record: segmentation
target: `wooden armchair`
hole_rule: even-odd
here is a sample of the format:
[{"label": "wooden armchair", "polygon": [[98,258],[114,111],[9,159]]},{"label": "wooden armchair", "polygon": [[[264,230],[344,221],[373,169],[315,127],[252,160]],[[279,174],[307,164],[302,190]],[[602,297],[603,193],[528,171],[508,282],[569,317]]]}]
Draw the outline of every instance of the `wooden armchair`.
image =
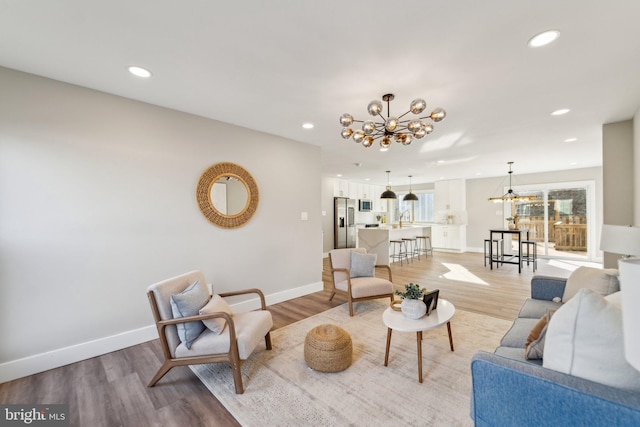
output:
[{"label": "wooden armchair", "polygon": [[354,315],[353,306],[353,302],[389,297],[391,302],[394,300],[393,292],[392,275],[389,265],[374,265],[375,269],[383,269],[387,271],[388,279],[378,278],[374,276],[373,271],[371,275],[356,277],[352,277],[351,264],[351,253],[366,254],[366,249],[362,248],[348,248],[330,250],[329,255],[333,288],[329,300],[331,301],[336,292],[340,292],[345,293],[348,299],[350,317]]},{"label": "wooden armchair", "polygon": [[[178,318],[174,318],[171,305],[171,296],[178,294],[197,282],[209,293],[203,273],[194,271],[149,286],[147,293],[157,328],[165,360],[148,385],[152,387],[174,366],[228,362],[233,372],[236,393],[242,394],[244,390],[242,382],[241,371],[242,362],[248,358],[263,338],[267,349],[271,349],[270,331],[273,325],[271,313],[267,310],[263,293],[257,288],[218,294],[222,297],[255,293],[260,297],[261,310],[235,314],[230,314],[224,311]],[[226,320],[226,325],[220,334],[205,328],[197,338],[190,343],[190,349],[180,340],[176,324],[199,321],[220,318]]]}]

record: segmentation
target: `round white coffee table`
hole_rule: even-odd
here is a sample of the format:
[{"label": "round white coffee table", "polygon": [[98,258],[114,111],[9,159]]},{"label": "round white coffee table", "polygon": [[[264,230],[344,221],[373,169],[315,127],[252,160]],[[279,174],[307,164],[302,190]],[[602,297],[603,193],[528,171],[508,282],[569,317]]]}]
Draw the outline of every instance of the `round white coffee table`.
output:
[{"label": "round white coffee table", "polygon": [[424,316],[420,319],[414,320],[406,318],[401,312],[395,310],[390,307],[385,310],[383,314],[383,322],[388,327],[384,366],[388,366],[388,361],[392,330],[404,332],[416,332],[417,336],[418,379],[421,384],[423,382],[422,367],[422,336],[423,331],[434,329],[446,323],[447,327],[451,351],[454,351],[450,321],[455,313],[455,307],[449,301],[442,299],[438,299],[437,305],[437,309],[432,311],[429,316]]}]

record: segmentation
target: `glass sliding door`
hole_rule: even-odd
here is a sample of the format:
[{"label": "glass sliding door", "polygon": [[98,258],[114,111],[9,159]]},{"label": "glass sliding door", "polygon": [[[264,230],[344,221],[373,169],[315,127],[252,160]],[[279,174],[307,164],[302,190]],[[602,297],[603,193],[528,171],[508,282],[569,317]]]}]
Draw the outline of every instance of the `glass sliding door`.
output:
[{"label": "glass sliding door", "polygon": [[552,223],[552,227],[549,231],[549,242],[553,244],[551,248],[556,256],[573,256],[586,257],[588,252],[587,225],[588,220],[587,211],[587,192],[585,188],[565,188],[567,189],[549,190],[548,194],[549,208],[549,218]]},{"label": "glass sliding door", "polygon": [[535,196],[535,200],[523,201],[505,205],[505,217],[517,215],[519,228],[526,228],[530,230],[530,239],[537,242],[538,254],[549,257],[572,258],[592,261],[596,251],[592,237],[595,233],[593,198],[595,197],[595,182],[580,182],[522,186],[514,190],[520,195]]}]

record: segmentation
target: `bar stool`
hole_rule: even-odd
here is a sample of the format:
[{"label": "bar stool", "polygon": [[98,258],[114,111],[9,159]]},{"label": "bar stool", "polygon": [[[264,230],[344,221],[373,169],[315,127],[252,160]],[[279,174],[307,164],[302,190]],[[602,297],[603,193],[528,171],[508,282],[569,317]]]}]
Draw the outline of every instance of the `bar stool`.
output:
[{"label": "bar stool", "polygon": [[431,245],[430,236],[416,236],[417,244],[417,249],[420,253],[424,253],[428,258],[428,254],[430,251],[433,258],[433,250]]},{"label": "bar stool", "polygon": [[486,267],[487,263],[487,259],[489,259],[490,255],[490,250],[492,249],[490,245],[495,245],[495,249],[491,251],[493,254],[493,259],[496,263],[496,269],[499,265],[499,261],[503,259],[504,255],[504,239],[495,239],[491,240],[486,238],[484,241],[484,266]]},{"label": "bar stool", "polygon": [[[535,272],[537,267],[537,246],[536,241],[530,240],[521,240],[520,254],[522,262],[526,261],[528,266],[532,261],[533,265],[533,272]],[[524,255],[524,249],[526,246],[526,255]]]},{"label": "bar stool", "polygon": [[400,260],[401,266],[403,265],[402,263],[403,257],[408,262],[406,242],[402,240],[390,240],[390,245],[393,245],[392,252],[390,256],[391,260]]},{"label": "bar stool", "polygon": [[410,254],[412,258],[417,255],[419,260],[420,258],[420,254],[417,250],[417,241],[415,237],[411,237],[407,238],[402,238],[406,245],[407,256],[408,255]]}]

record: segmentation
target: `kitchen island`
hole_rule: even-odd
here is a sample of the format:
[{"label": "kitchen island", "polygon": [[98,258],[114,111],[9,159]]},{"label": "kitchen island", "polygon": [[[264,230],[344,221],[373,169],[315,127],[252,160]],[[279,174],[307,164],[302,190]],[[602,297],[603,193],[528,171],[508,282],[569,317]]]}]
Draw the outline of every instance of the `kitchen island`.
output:
[{"label": "kitchen island", "polygon": [[391,255],[390,240],[400,240],[403,238],[409,238],[419,236],[431,236],[431,226],[406,225],[401,228],[392,228],[391,226],[383,227],[364,228],[358,229],[358,247],[365,248],[368,253],[377,253],[377,264],[383,265],[387,265],[391,262],[390,255]]}]

